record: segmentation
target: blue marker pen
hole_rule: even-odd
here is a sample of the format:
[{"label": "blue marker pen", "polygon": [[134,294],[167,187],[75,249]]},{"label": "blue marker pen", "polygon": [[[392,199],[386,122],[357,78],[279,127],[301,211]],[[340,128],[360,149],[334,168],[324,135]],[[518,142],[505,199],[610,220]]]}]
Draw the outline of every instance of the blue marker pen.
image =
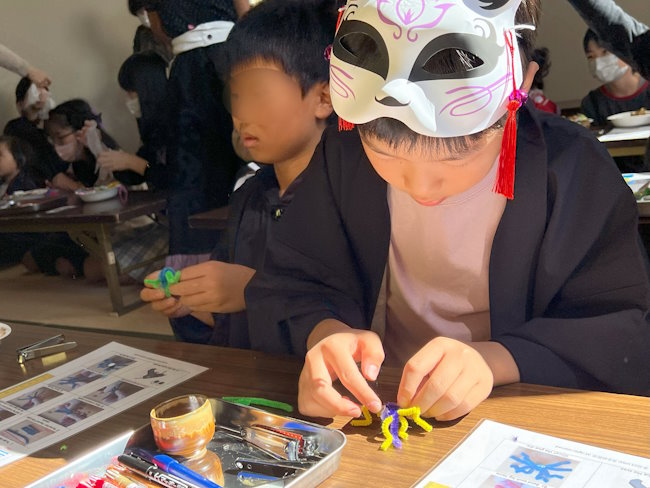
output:
[{"label": "blue marker pen", "polygon": [[159,468],[168,473],[202,488],[224,488],[219,485],[183,465],[168,455],[162,454],[155,454],[152,460]]}]

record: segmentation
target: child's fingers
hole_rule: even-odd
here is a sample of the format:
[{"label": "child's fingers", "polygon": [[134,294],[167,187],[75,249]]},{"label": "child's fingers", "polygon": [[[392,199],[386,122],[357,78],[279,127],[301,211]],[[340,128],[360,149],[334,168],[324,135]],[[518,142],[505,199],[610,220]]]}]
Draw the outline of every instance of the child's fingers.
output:
[{"label": "child's fingers", "polygon": [[425,378],[436,366],[442,359],[445,349],[441,346],[437,346],[434,340],[415,354],[406,364],[404,368],[398,391],[397,400],[398,404],[402,407],[407,407],[411,405],[413,399],[417,393],[422,382]]},{"label": "child's fingers", "polygon": [[381,408],[381,402],[374,391],[370,387],[360,371],[353,357],[344,349],[334,346],[337,350],[329,352],[330,361],[328,362],[340,381],[348,390],[362,405],[366,405],[371,412],[378,412]]},{"label": "child's fingers", "polygon": [[175,296],[189,296],[204,293],[206,289],[206,285],[203,279],[186,279],[184,269],[181,276],[182,280],[178,283],[169,286],[170,293]]},{"label": "child's fingers", "polygon": [[[153,272],[147,276],[146,275],[145,280],[156,280],[159,278],[160,270],[156,270],[158,271]],[[151,288],[153,288],[153,286],[145,283],[145,285]]]},{"label": "child's fingers", "polygon": [[155,311],[160,312],[166,314],[171,313],[172,310],[181,306],[181,304],[173,297],[169,297],[171,298],[167,298],[160,300],[151,302],[152,308]]},{"label": "child's fingers", "polygon": [[300,376],[298,404],[299,410],[303,415],[327,417],[337,415],[359,416],[361,412],[360,407],[350,400],[341,396],[332,386],[332,379],[321,354],[307,356],[304,368]]},{"label": "child's fingers", "polygon": [[[416,405],[420,407],[422,411],[427,411],[448,394],[453,385],[458,381],[463,371],[463,362],[452,354],[448,354],[436,365],[434,370],[423,377],[425,381],[423,385],[415,395],[411,401],[411,405]],[[414,381],[417,381],[417,376]],[[449,408],[453,408],[455,405]]]},{"label": "child's fingers", "polygon": [[148,302],[152,302],[161,300],[165,298],[164,290],[160,289],[147,288],[143,288],[140,293],[140,297],[142,301]]},{"label": "child's fingers", "polygon": [[489,395],[490,390],[488,386],[476,381],[476,378],[470,373],[464,373],[453,386],[425,415],[434,417],[438,420],[453,420],[468,413]]},{"label": "child's fingers", "polygon": [[385,354],[379,337],[375,334],[365,334],[363,338],[359,342],[359,347],[361,354],[361,369],[366,378],[371,381],[376,381],[380,368],[385,358]]},{"label": "child's fingers", "polygon": [[181,277],[182,281],[190,280],[206,276],[206,268],[210,260],[208,262],[190,266],[186,267],[181,270]]}]

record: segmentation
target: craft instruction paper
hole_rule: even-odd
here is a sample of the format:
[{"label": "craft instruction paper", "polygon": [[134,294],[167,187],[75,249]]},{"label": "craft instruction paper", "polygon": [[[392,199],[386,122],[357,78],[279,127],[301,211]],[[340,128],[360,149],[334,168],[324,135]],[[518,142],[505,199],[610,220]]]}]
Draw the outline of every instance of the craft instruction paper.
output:
[{"label": "craft instruction paper", "polygon": [[129,347],[112,341],[101,348],[45,373],[0,391],[0,467],[8,464],[48,446],[63,441],[68,437],[109,418],[201,373],[207,368]]},{"label": "craft instruction paper", "polygon": [[561,488],[650,488],[650,459],[634,456],[561,439],[513,427],[484,419],[479,426],[449,455],[422,479],[415,484],[415,488],[536,488],[540,487]]}]

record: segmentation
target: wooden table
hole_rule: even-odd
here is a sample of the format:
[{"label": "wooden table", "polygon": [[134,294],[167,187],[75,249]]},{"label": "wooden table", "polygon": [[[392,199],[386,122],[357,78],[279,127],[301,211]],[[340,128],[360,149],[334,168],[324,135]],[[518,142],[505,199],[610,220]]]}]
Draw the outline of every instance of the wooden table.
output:
[{"label": "wooden table", "polygon": [[32,213],[32,214],[0,215],[0,232],[67,232],[71,238],[80,244],[91,254],[101,259],[103,265],[114,313],[121,315],[141,305],[141,300],[125,305],[119,281],[119,276],[159,260],[165,256],[159,256],[151,260],[120,269],[114,254],[110,237],[111,229],[116,225],[137,217],[158,213],[166,207],[166,197],[162,194],[131,191],[127,202],[123,203],[117,198],[95,203],[84,203],[74,194],[69,194],[67,205],[72,208],[65,208],[61,211]]},{"label": "wooden table", "polygon": [[[409,487],[459,442],[481,419],[486,418],[556,436],[650,458],[650,398],[568,390],[532,385],[516,384],[497,388],[492,395],[469,415],[456,422],[436,423],[431,434],[411,436],[402,450],[379,451],[380,440],[367,435],[368,431],[347,425],[350,418],[343,417],[322,421],[332,427],[342,429],[348,439],[338,471],[322,485],[327,487],[344,486]],[[61,451],[58,444],[0,469],[0,484],[7,488],[23,486],[62,466],[68,461],[127,431],[147,423],[149,410],[156,404],[171,397],[192,392],[216,397],[227,396],[260,396],[295,404],[298,376],[301,364],[297,358],[272,356],[257,352],[137,338],[84,332],[66,332],[66,338],[78,341],[78,349],[66,355],[69,361],[114,340],[155,353],[207,366],[210,370],[127,411],[66,440],[67,450]],[[58,364],[44,365],[41,360],[28,361],[23,371],[15,359],[15,348],[53,335],[57,329],[35,326],[14,325],[14,332],[0,343],[0,388],[4,388],[50,369]],[[399,382],[400,371],[385,369],[380,377],[378,392],[383,399],[394,399]]]},{"label": "wooden table", "polygon": [[229,209],[229,206],[219,208],[196,214],[190,216],[188,220],[190,228],[201,229],[223,230],[227,229]]}]

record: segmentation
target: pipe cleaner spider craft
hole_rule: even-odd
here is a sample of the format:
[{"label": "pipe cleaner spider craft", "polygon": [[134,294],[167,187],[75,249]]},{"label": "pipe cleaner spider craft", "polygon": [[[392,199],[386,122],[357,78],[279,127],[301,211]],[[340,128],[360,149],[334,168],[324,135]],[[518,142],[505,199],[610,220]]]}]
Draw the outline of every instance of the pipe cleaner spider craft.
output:
[{"label": "pipe cleaner spider craft", "polygon": [[[380,447],[384,452],[392,445],[396,448],[401,448],[402,444],[401,439],[408,440],[408,435],[407,430],[409,427],[408,419],[410,418],[413,422],[427,432],[432,431],[432,426],[420,417],[420,407],[400,408],[397,404],[389,402],[382,409],[378,416],[382,421],[381,427],[382,433],[385,438]],[[366,406],[362,406],[362,412],[364,419],[354,420],[350,422],[352,426],[370,426],[373,421],[372,416]]]},{"label": "pipe cleaner spider craft", "polygon": [[170,267],[165,267],[160,271],[158,279],[144,279],[145,284],[153,287],[156,289],[163,289],[167,298],[171,297],[170,286],[180,282],[181,271],[177,271]]}]

